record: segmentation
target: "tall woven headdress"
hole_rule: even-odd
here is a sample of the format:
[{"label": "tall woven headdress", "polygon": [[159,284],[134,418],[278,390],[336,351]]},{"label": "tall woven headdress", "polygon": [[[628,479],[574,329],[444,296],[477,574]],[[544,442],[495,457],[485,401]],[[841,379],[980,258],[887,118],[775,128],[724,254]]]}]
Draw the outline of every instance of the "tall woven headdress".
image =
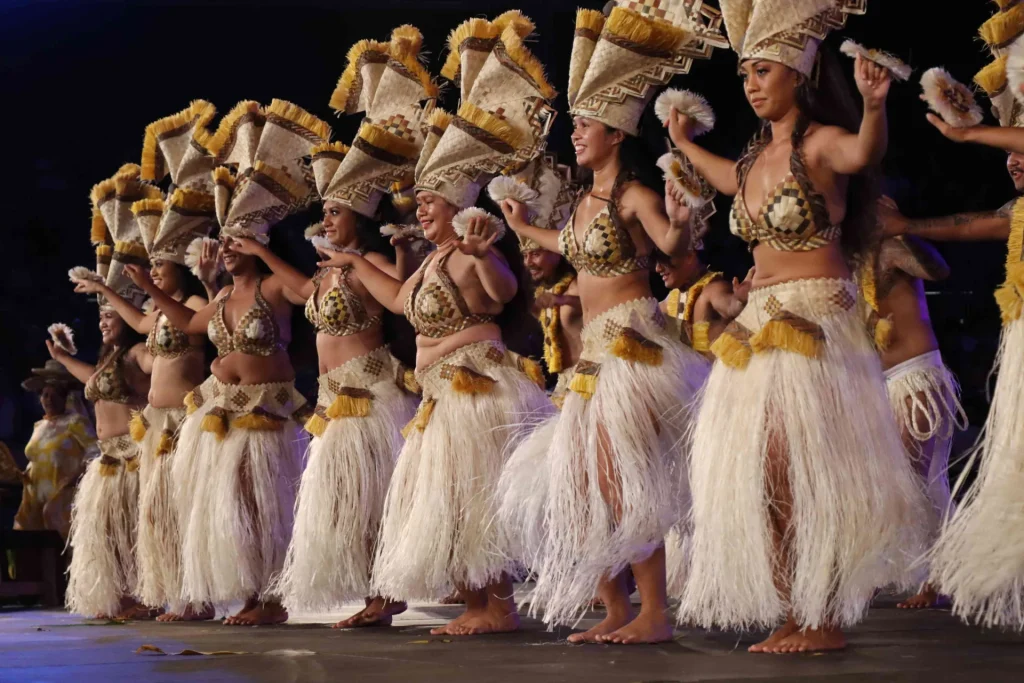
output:
[{"label": "tall woven headdress", "polygon": [[829,32],[843,27],[849,14],[865,14],[868,0],[719,0],[730,44],[741,60],[763,60],[781,63],[807,76],[812,75],[819,45]]},{"label": "tall woven headdress", "polygon": [[213,190],[214,186],[212,172],[217,161],[200,142],[211,137],[207,127],[216,112],[212,104],[198,99],[184,110],[151,123],[146,129],[143,147],[141,173],[144,180],[159,182],[169,175],[171,182],[168,199],[148,198],[134,203],[131,207],[139,222],[142,240],[151,260],[166,260],[185,265],[187,248],[194,240],[205,237],[216,227]]},{"label": "tall woven headdress", "polygon": [[306,207],[316,196],[313,173],[307,158],[311,147],[329,142],[330,128],[326,123],[299,107],[283,100],[274,99],[265,109],[255,102],[243,101],[224,117],[215,133],[195,136],[220,165],[213,171],[215,211],[223,235],[252,238],[266,244],[269,240],[269,229],[288,215]]},{"label": "tall woven headdress", "polygon": [[125,264],[148,266],[148,255],[142,239],[140,223],[131,208],[134,203],[144,200],[161,200],[163,195],[160,189],[141,180],[141,168],[135,164],[125,164],[110,178],[99,183],[92,188],[91,197],[93,208],[91,239],[96,248],[97,262],[97,273],[113,291],[140,309],[145,300],[145,293],[133,283],[124,271]]},{"label": "tall woven headdress", "polygon": [[578,11],[569,72],[568,98],[570,114],[594,119],[632,135],[637,135],[641,115],[659,87],[668,83],[673,75],[687,73],[695,59],[708,59],[714,47],[727,47],[720,33],[721,16],[717,10],[704,4],[703,0],[618,0],[607,18],[599,11],[582,9]]},{"label": "tall woven headdress", "polygon": [[1015,0],[998,0],[999,11],[979,28],[980,35],[991,51],[993,60],[974,76],[975,83],[985,91],[992,104],[992,111],[1002,127],[1024,127],[1024,107],[1020,101],[1024,96],[1020,91],[1024,76],[1024,6]]},{"label": "tall woven headdress", "polygon": [[418,60],[422,39],[421,31],[410,25],[403,25],[394,30],[388,43],[362,39],[349,50],[348,63],[331,98],[330,105],[336,112],[351,114],[365,112],[365,117],[352,144],[332,143],[317,146],[312,149],[312,163],[318,192],[322,199],[338,201],[364,216],[375,217],[381,199],[388,193],[400,193],[412,186],[415,166],[423,146],[426,133],[426,118],[439,91],[427,71]]},{"label": "tall woven headdress", "polygon": [[519,12],[510,10],[492,22],[482,19],[471,19],[455,29],[449,37],[450,53],[441,74],[460,84],[461,105],[454,117],[438,111],[429,118],[427,139],[415,172],[416,189],[437,193],[462,210],[474,205],[483,186],[498,174],[518,171],[542,153],[554,114],[549,101],[556,93],[545,77],[543,67],[522,41],[533,31],[534,24]]}]

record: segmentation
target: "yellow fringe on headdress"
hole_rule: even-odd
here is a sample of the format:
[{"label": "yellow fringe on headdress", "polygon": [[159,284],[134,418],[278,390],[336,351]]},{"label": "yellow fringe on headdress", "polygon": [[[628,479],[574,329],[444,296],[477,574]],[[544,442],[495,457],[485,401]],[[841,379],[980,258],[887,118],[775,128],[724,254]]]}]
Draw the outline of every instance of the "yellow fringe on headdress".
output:
[{"label": "yellow fringe on headdress", "polygon": [[445,131],[451,122],[453,115],[450,113],[440,108],[435,108],[427,118],[427,127],[431,129],[436,129],[442,132]]},{"label": "yellow fringe on headdress", "polygon": [[372,397],[367,390],[366,395],[338,395],[326,411],[326,415],[331,419],[337,419],[345,417],[365,417],[370,414],[372,406]]},{"label": "yellow fringe on headdress", "polygon": [[709,335],[710,331],[710,322],[697,322],[693,324],[692,339],[692,348],[696,351],[703,353],[709,352],[711,347]]},{"label": "yellow fringe on headdress", "polygon": [[457,367],[451,380],[451,385],[453,390],[458,393],[469,394],[473,395],[491,392],[497,381],[470,368],[463,366]]},{"label": "yellow fringe on headdress", "polygon": [[519,34],[515,26],[510,25],[501,33],[501,40],[505,47],[507,55],[514,62],[534,81],[544,98],[551,99],[555,97],[556,91],[548,81],[542,64],[523,43],[523,39]]},{"label": "yellow fringe on headdress", "polygon": [[749,332],[733,320],[710,346],[710,351],[726,366],[736,369],[743,369],[749,364],[753,353],[749,343]]},{"label": "yellow fringe on headdress", "polygon": [[419,155],[419,148],[416,143],[390,132],[380,125],[369,123],[363,123],[358,132],[358,136],[371,146],[389,153],[411,160],[417,159]]},{"label": "yellow fringe on headdress", "polygon": [[148,259],[148,253],[145,247],[141,242],[129,241],[117,241],[114,246],[114,253],[121,254],[141,259]]},{"label": "yellow fringe on headdress", "polygon": [[109,244],[102,244],[96,246],[95,253],[98,259],[106,259],[109,261],[113,254],[113,246]]},{"label": "yellow fringe on headdress", "polygon": [[810,358],[819,358],[824,348],[824,336],[820,326],[792,314],[783,311],[773,316],[759,331],[750,338],[751,349],[758,354],[775,349],[789,351]]},{"label": "yellow fringe on headdress", "polygon": [[692,35],[690,32],[666,22],[643,16],[639,13],[617,6],[612,11],[604,25],[603,31],[655,52],[670,52],[676,49]]},{"label": "yellow fringe on headdress", "polygon": [[131,206],[132,213],[137,216],[146,213],[153,213],[162,214],[165,207],[164,199],[145,199],[134,202]]},{"label": "yellow fringe on headdress", "polygon": [[273,99],[269,107],[265,112],[269,115],[274,115],[283,118],[325,140],[330,138],[331,130],[328,124],[299,106],[284,100]]},{"label": "yellow fringe on headdress", "polygon": [[286,171],[279,169],[258,159],[253,166],[254,175],[252,176],[255,180],[258,175],[262,175],[269,178],[282,187],[295,199],[301,199],[307,196],[309,192],[309,188],[304,182],[292,178]]},{"label": "yellow fringe on headdress", "polygon": [[213,408],[210,412],[205,415],[200,423],[200,429],[205,432],[209,432],[215,434],[218,440],[223,440],[227,434],[229,426],[226,411],[221,408]]},{"label": "yellow fringe on headdress", "polygon": [[315,437],[322,437],[326,431],[329,424],[329,421],[322,416],[315,412],[308,418],[304,426],[305,431]]},{"label": "yellow fringe on headdress", "polygon": [[998,13],[985,22],[979,29],[979,34],[990,48],[999,48],[1007,46],[1024,33],[1024,5],[1017,4]]},{"label": "yellow fringe on headdress", "polygon": [[415,55],[419,53],[422,47],[423,39],[421,31],[416,27],[410,24],[405,24],[395,28],[392,32],[388,47],[393,51],[408,55]]},{"label": "yellow fringe on headdress", "polygon": [[240,101],[221,120],[216,131],[212,133],[204,127],[197,127],[193,134],[193,139],[214,156],[218,156],[227,142],[234,134],[236,128],[242,118],[249,114],[255,114],[260,112],[260,103],[253,101]]},{"label": "yellow fringe on headdress", "polygon": [[243,429],[253,431],[278,431],[283,429],[286,420],[276,415],[270,413],[253,411],[242,415],[232,420],[230,425],[232,428]]},{"label": "yellow fringe on headdress", "polygon": [[116,476],[118,471],[119,463],[116,459],[113,463],[101,461],[99,468],[100,474],[105,477]]},{"label": "yellow fringe on headdress", "polygon": [[102,214],[97,208],[92,209],[90,240],[94,245],[111,241],[110,234]]},{"label": "yellow fringe on headdress", "polygon": [[663,346],[647,339],[633,328],[624,327],[612,344],[610,350],[612,354],[619,358],[652,366],[661,366],[663,359]]},{"label": "yellow fringe on headdress", "polygon": [[106,201],[115,197],[115,182],[113,177],[95,184],[90,191],[90,198],[94,207],[97,207]]},{"label": "yellow fringe on headdress", "polygon": [[174,434],[168,430],[162,430],[155,454],[158,457],[165,455],[173,451],[175,444]]},{"label": "yellow fringe on headdress", "polygon": [[1007,60],[1007,56],[1005,55],[991,62],[975,74],[974,78],[974,82],[986,92],[990,97],[995,95],[1002,91],[1007,85],[1007,76],[1006,72]]},{"label": "yellow fringe on headdress", "polygon": [[605,16],[601,11],[592,9],[585,9],[581,8],[577,10],[575,27],[577,31],[582,30],[592,32],[596,35],[600,35],[605,23]]},{"label": "yellow fringe on headdress", "polygon": [[311,157],[315,158],[321,155],[347,155],[350,150],[349,146],[340,141],[336,141],[319,145],[312,147],[310,153]]},{"label": "yellow fringe on headdress", "polygon": [[389,44],[378,41],[365,39],[357,42],[350,48],[347,54],[347,64],[328,103],[330,108],[341,113],[345,111],[353,87],[359,74],[360,66],[360,60],[367,51],[374,51],[384,54],[388,54]]},{"label": "yellow fringe on headdress", "polygon": [[216,109],[213,104],[203,100],[194,100],[189,107],[177,113],[158,120],[148,125],[145,130],[141,164],[141,178],[148,181],[159,181],[168,171],[163,166],[163,161],[159,153],[159,138],[164,135],[173,131],[189,125],[197,119],[196,126],[206,127],[216,114]]},{"label": "yellow fringe on headdress", "polygon": [[569,389],[586,400],[591,399],[596,391],[598,378],[597,374],[587,374],[576,371],[569,383]]},{"label": "yellow fringe on headdress", "polygon": [[458,111],[458,117],[496,137],[516,149],[521,148],[524,143],[523,136],[519,131],[506,121],[485,110],[484,110],[469,102],[463,102]]},{"label": "yellow fringe on headdress", "polygon": [[186,408],[186,414],[190,415],[196,411],[198,407],[195,401],[194,391],[190,391],[184,396],[183,403]]},{"label": "yellow fringe on headdress", "polygon": [[148,430],[148,426],[141,412],[139,411],[132,411],[129,426],[129,434],[133,441],[137,443],[143,440]]},{"label": "yellow fringe on headdress", "polygon": [[449,53],[440,73],[446,79],[453,81],[458,80],[461,64],[461,47],[466,40],[473,38],[478,39],[493,40],[499,35],[500,31],[493,23],[481,18],[472,18],[459,25],[449,34],[448,41]]},{"label": "yellow fringe on headdress", "polygon": [[415,429],[421,432],[424,431],[429,422],[436,403],[435,399],[424,399],[420,403],[414,416],[403,428],[401,432],[403,437],[408,439],[412,433],[412,430]]},{"label": "yellow fringe on headdress", "polygon": [[497,30],[496,35],[500,35],[507,27],[513,27],[520,36],[524,38],[532,33],[535,29],[535,23],[528,17],[519,10],[512,9],[505,12],[500,15],[493,20],[492,24]]},{"label": "yellow fringe on headdress", "polygon": [[173,192],[170,202],[171,208],[179,208],[185,211],[193,212],[210,213],[214,212],[215,208],[215,201],[213,195],[208,193],[197,190],[184,188],[178,188]]},{"label": "yellow fringe on headdress", "polygon": [[215,184],[225,186],[230,189],[234,189],[236,182],[236,177],[228,167],[220,166],[213,170],[212,175]]},{"label": "yellow fringe on headdress", "polygon": [[428,71],[417,59],[423,40],[421,32],[415,27],[407,24],[395,29],[388,44],[388,53],[390,57],[402,64],[404,68],[414,75],[424,89],[426,98],[436,98],[439,93],[439,88],[433,81]]}]

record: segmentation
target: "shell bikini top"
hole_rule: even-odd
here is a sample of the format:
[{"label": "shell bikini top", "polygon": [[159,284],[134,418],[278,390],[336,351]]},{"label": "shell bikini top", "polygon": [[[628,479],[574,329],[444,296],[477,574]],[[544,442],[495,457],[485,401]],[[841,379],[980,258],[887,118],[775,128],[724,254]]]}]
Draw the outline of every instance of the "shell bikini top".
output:
[{"label": "shell bikini top", "polygon": [[380,314],[369,316],[361,299],[352,288],[349,278],[353,270],[353,266],[349,265],[340,269],[338,283],[323,294],[318,304],[316,298],[319,287],[329,271],[325,269],[318,272],[313,278],[314,292],[305,304],[305,316],[318,332],[339,337],[355,334],[379,325],[383,319]]},{"label": "shell bikini top", "polygon": [[122,349],[115,352],[96,372],[86,385],[84,393],[87,400],[94,402],[103,401],[127,405],[138,403],[137,396],[133,393],[126,376],[126,363],[128,350]]},{"label": "shell bikini top", "polygon": [[146,345],[149,352],[155,357],[170,359],[179,358],[193,351],[201,351],[201,347],[194,347],[190,345],[188,335],[174,327],[162,313],[158,313],[157,318],[152,327],[147,338]]},{"label": "shell bikini top", "polygon": [[730,214],[730,232],[752,245],[762,242],[779,251],[809,251],[823,247],[840,238],[841,225],[820,226],[816,224],[810,201],[791,171],[766,196],[757,214],[751,217],[744,199],[745,177],[733,202]]},{"label": "shell bikini top", "polygon": [[254,294],[254,303],[238,322],[234,332],[228,331],[225,319],[225,307],[233,292],[220,299],[217,309],[208,326],[208,337],[216,348],[219,356],[224,356],[236,351],[249,355],[269,357],[285,347],[280,338],[280,332],[271,306],[261,294],[262,277],[256,286]]},{"label": "shell bikini top", "polygon": [[433,273],[426,275],[426,268],[438,252],[430,253],[413,277],[419,278],[405,303],[404,312],[407,319],[419,335],[434,338],[442,338],[476,325],[494,322],[494,315],[471,313],[467,304],[460,291],[451,278],[447,268],[447,263],[454,249],[439,257]]},{"label": "shell bikini top", "polygon": [[559,250],[576,271],[599,277],[613,277],[650,269],[650,255],[638,255],[636,247],[629,232],[621,225],[614,200],[590,195],[594,198],[606,203],[585,228],[581,243],[577,243],[575,227],[575,208],[568,224],[559,234]]}]

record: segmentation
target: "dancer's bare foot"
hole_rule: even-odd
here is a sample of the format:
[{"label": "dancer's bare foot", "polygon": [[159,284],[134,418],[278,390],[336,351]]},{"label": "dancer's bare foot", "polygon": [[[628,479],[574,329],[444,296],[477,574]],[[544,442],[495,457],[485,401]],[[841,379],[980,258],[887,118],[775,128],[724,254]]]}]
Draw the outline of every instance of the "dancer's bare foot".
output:
[{"label": "dancer's bare foot", "polygon": [[845,649],[847,644],[844,635],[839,628],[830,628],[798,630],[777,643],[775,647],[769,651],[775,654],[780,654],[814,652],[831,651]]},{"label": "dancer's bare foot", "polygon": [[898,609],[905,609],[914,610],[931,608],[940,606],[943,601],[940,595],[930,583],[926,583],[922,588],[919,593],[897,604]]},{"label": "dancer's bare foot", "polygon": [[785,623],[771,634],[767,639],[749,647],[747,652],[758,653],[774,652],[774,648],[783,640],[800,629],[798,625],[791,617]]},{"label": "dancer's bare foot", "polygon": [[663,610],[656,609],[646,611],[642,610],[638,616],[626,625],[606,635],[598,637],[598,642],[613,644],[649,644],[673,641],[673,628]]},{"label": "dancer's bare foot", "polygon": [[332,628],[343,629],[363,627],[386,627],[391,625],[393,617],[406,611],[407,607],[407,602],[391,601],[379,596],[370,600],[364,609],[352,616],[335,624]]},{"label": "dancer's bare foot", "polygon": [[223,620],[224,625],[239,625],[242,616],[255,609],[259,603],[258,598],[253,597],[246,600],[246,601],[240,611],[233,615],[227,617]]},{"label": "dancer's bare foot", "polygon": [[603,642],[600,639],[627,625],[631,620],[632,616],[630,612],[617,611],[609,611],[606,618],[590,629],[584,632],[571,634],[567,639],[570,644],[595,643]]},{"label": "dancer's bare foot", "polygon": [[158,617],[155,621],[165,623],[169,622],[192,621],[205,621],[214,619],[215,615],[215,609],[211,606],[206,606],[200,609],[196,609],[193,605],[189,605],[180,613],[168,612]]},{"label": "dancer's bare foot", "polygon": [[464,622],[468,620],[474,613],[473,611],[467,609],[465,612],[444,626],[435,628],[430,631],[431,635],[459,635],[459,630],[462,626]]},{"label": "dancer's bare foot", "polygon": [[153,608],[145,606],[133,599],[128,598],[123,601],[121,611],[112,618],[115,620],[125,621],[132,620],[152,620],[163,614],[163,608]]},{"label": "dancer's bare foot", "polygon": [[443,605],[448,605],[465,604],[465,602],[458,590],[457,590],[439,602]]},{"label": "dancer's bare foot", "polygon": [[490,606],[486,609],[467,611],[466,617],[457,628],[450,630],[450,634],[463,636],[515,632],[521,627],[518,612],[506,610],[496,606]]},{"label": "dancer's bare foot", "polygon": [[253,626],[282,624],[288,620],[288,613],[281,603],[274,601],[259,602],[251,609],[242,611],[225,621],[225,625]]}]

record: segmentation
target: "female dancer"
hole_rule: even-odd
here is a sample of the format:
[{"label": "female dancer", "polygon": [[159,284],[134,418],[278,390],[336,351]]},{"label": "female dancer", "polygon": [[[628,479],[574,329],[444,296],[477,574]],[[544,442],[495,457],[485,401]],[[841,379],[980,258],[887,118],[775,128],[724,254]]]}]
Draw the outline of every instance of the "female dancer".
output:
[{"label": "female dancer", "polygon": [[[239,164],[239,181],[222,166],[214,174],[224,264],[234,283],[197,312],[160,290],[142,269],[133,266],[128,273],[149,295],[170,324],[187,335],[207,334],[219,353],[211,368],[212,376],[184,398],[189,413],[182,425],[172,475],[178,504],[182,552],[182,600],[190,604],[216,604],[245,599],[242,610],[225,621],[229,626],[280,623],[287,619],[287,612],[270,590],[272,578],[280,571],[291,535],[296,488],[301,472],[305,439],[301,428],[305,401],[294,387],[294,371],[288,355],[291,306],[300,300],[289,294],[280,276],[262,274],[258,259],[235,248],[240,237],[266,242],[270,227],[300,205],[313,189],[303,181],[308,170],[301,167],[301,159],[311,145],[323,143],[329,133],[327,125],[290,103],[276,100],[265,110],[255,103],[243,103],[230,112],[210,142],[209,153]],[[257,145],[234,143],[256,139]]]},{"label": "female dancer", "polygon": [[[722,2],[727,18],[747,12],[748,23],[727,23],[732,43],[739,53],[745,95],[764,124],[761,132],[738,163],[717,156],[692,143],[692,121],[674,109],[668,127],[673,141],[717,191],[736,196],[730,218],[731,230],[752,245],[756,271],[746,308],[711,347],[718,359],[707,383],[693,434],[690,478],[693,497],[690,569],[679,617],[701,624],[740,627],[786,623],[751,651],[783,653],[844,648],[842,627],[861,619],[877,586],[908,581],[904,566],[920,552],[924,501],[890,411],[879,361],[856,311],[856,291],[849,265],[871,236],[873,199],[858,196],[859,174],[882,158],[887,144],[885,101],[891,79],[887,71],[860,57],[854,75],[865,105],[859,131],[823,124],[823,117],[842,115],[842,102],[825,109],[830,88],[842,82],[829,61],[820,59],[817,90],[810,79],[820,35],[815,28],[843,19],[833,3],[806,22],[780,27],[771,17],[793,18],[777,2],[747,2]],[[803,38],[798,49],[788,37],[795,33]]]},{"label": "female dancer", "polygon": [[[651,253],[655,247],[673,255],[689,249],[689,208],[670,198],[666,203],[656,192],[636,181],[633,174],[639,163],[634,150],[639,119],[649,98],[628,97],[621,105],[609,105],[603,92],[636,75],[623,67],[625,58],[646,60],[646,67],[671,69],[673,50],[683,48],[690,35],[675,26],[648,18],[623,7],[614,7],[606,23],[600,12],[579,11],[573,60],[584,58],[582,84],[570,82],[569,102],[574,118],[573,142],[578,164],[593,171],[593,180],[561,234],[539,229],[528,223],[524,204],[508,199],[501,206],[512,230],[552,251],[560,251],[578,273],[578,287],[583,313],[583,350],[553,432],[541,428],[513,455],[503,481],[504,516],[524,532],[525,552],[539,579],[531,601],[533,611],[543,608],[546,623],[578,622],[596,592],[607,608],[607,617],[591,630],[570,636],[570,642],[642,643],[671,640],[672,628],[667,616],[664,536],[680,517],[683,450],[678,448],[686,423],[686,410],[707,373],[705,360],[673,334],[650,289]],[[643,603],[635,619],[626,583],[627,567],[631,567]],[[643,24],[648,36],[658,36],[660,49],[636,40],[646,32],[625,28]],[[671,50],[665,51],[666,37],[672,38]]]}]

